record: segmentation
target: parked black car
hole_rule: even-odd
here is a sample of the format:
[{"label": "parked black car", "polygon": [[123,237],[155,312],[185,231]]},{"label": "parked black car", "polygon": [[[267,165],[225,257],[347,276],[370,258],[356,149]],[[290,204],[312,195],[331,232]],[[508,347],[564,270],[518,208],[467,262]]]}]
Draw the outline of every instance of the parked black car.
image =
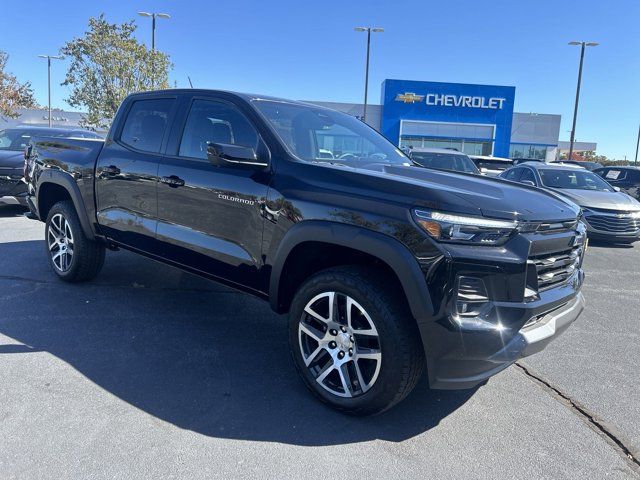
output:
[{"label": "parked black car", "polygon": [[613,186],[619,188],[638,200],[640,200],[640,168],[636,167],[626,166],[621,167],[615,166],[610,166],[594,170],[594,173],[598,174]]},{"label": "parked black car", "polygon": [[36,135],[60,138],[74,137],[79,138],[103,138],[98,135],[87,130],[40,127],[30,126],[22,126],[4,129],[0,131],[0,204],[18,204],[26,206],[26,199],[27,189],[26,185],[22,180],[24,172],[24,153],[31,137]]},{"label": "parked black car", "polygon": [[640,202],[604,181],[601,177],[592,172],[574,165],[559,163],[547,163],[531,162],[520,165],[504,172],[500,176],[505,179],[550,190],[567,198],[582,208],[587,229],[590,238],[623,243],[632,243],[640,240]]},{"label": "parked black car", "polygon": [[587,161],[566,160],[562,160],[562,161],[557,163],[574,165],[579,166],[586,169],[590,171],[594,171],[594,170],[602,167],[603,165],[597,162]]},{"label": "parked black car", "polygon": [[414,163],[422,167],[448,171],[454,171],[479,175],[480,171],[473,161],[465,154],[451,149],[433,148],[414,148],[409,151],[409,156]]},{"label": "parked black car", "polygon": [[[68,140],[33,139],[29,202],[45,224],[46,250],[53,271],[62,281],[77,282],[91,279],[101,270],[106,248],[124,248],[223,283],[269,301],[274,311],[289,314],[289,342],[294,361],[306,385],[323,401],[344,412],[364,415],[383,411],[401,400],[413,389],[425,368],[432,388],[471,388],[523,357],[540,350],[574,321],[583,309],[581,266],[586,237],[584,225],[578,220],[579,209],[543,191],[485,177],[416,167],[390,142],[359,120],[329,109],[281,99],[217,91],[177,89],[129,95],[119,109],[106,141]],[[237,325],[238,343],[244,326]]]}]

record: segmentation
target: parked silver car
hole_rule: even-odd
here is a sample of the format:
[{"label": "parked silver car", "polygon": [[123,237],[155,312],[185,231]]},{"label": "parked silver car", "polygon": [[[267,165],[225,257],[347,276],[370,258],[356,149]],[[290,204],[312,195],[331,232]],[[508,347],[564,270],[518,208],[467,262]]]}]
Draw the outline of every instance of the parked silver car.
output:
[{"label": "parked silver car", "polygon": [[599,176],[579,166],[558,163],[526,162],[505,171],[498,176],[501,178],[550,190],[570,200],[580,206],[583,212],[589,238],[611,241],[618,243],[631,243],[640,240],[640,202],[618,188],[612,186]]}]

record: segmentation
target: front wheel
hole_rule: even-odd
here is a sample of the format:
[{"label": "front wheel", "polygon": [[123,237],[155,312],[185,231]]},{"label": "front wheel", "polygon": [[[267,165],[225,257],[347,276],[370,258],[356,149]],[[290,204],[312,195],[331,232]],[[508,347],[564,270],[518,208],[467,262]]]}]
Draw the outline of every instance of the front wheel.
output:
[{"label": "front wheel", "polygon": [[291,307],[289,323],[289,341],[294,362],[305,383],[322,401],[343,412],[358,415],[367,415],[379,413],[395,405],[410,393],[421,376],[425,361],[417,327],[405,302],[377,270],[356,266],[350,266],[325,270],[313,276],[302,285],[296,294]]},{"label": "front wheel", "polygon": [[102,244],[92,241],[86,237],[81,227],[79,219],[72,201],[62,201],[55,204],[50,210],[45,223],[45,230],[47,253],[51,265],[54,271],[60,279],[70,282],[78,282],[90,280],[98,274],[104,262],[105,256],[105,248]]}]

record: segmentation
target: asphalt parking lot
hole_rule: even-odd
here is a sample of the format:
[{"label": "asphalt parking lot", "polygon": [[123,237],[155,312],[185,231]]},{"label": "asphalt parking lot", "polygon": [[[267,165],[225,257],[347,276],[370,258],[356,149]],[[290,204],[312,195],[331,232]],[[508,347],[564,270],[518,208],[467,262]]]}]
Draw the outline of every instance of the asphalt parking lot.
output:
[{"label": "asphalt parking lot", "polygon": [[102,274],[91,284],[71,285],[58,281],[50,270],[44,253],[43,224],[24,218],[16,207],[0,207],[0,479],[135,478],[439,478],[529,478],[534,479],[639,478],[640,423],[640,245],[630,249],[592,246],[585,259],[587,308],[578,321],[549,348],[494,377],[486,385],[471,391],[429,392],[423,382],[407,400],[384,415],[362,419],[345,417],[316,402],[300,381],[289,358],[284,317],[273,314],[266,303],[177,270],[125,252],[109,252]]}]

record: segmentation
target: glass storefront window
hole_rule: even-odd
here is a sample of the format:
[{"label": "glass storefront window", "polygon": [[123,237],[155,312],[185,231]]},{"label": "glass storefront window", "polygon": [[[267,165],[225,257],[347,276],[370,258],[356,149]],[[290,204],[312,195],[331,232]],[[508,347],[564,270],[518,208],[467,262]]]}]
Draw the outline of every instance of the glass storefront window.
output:
[{"label": "glass storefront window", "polygon": [[436,148],[455,149],[469,155],[492,155],[493,149],[493,141],[482,141],[453,138],[420,138],[412,136],[408,136],[402,135],[400,142],[400,147],[429,148]]},{"label": "glass storefront window", "polygon": [[530,158],[542,160],[546,159],[547,150],[548,146],[529,144],[512,144],[510,147],[510,158]]}]

